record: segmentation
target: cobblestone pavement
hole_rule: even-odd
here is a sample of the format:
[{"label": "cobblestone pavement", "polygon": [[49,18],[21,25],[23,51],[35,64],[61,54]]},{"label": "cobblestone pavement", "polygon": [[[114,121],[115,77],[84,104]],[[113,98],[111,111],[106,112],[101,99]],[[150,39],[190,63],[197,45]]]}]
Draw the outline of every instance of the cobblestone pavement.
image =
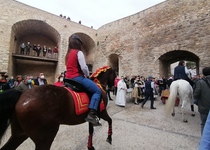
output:
[{"label": "cobblestone pavement", "polygon": [[[128,97],[127,103],[125,108],[119,107],[115,105],[114,101],[109,101],[108,108],[109,114],[113,120],[113,140],[112,145],[106,142],[108,127],[107,122],[102,120],[102,127],[94,127],[95,131],[93,139],[93,144],[96,150],[197,150],[200,139],[200,121],[199,114],[197,110],[197,106],[195,106],[196,117],[192,117],[190,114],[190,105],[187,106],[186,116],[188,119],[188,123],[182,123],[181,118],[180,108],[176,107],[176,117],[165,117],[164,112],[164,105],[159,99],[155,101],[156,110],[149,109],[150,101],[146,102],[144,109],[141,108],[140,105],[134,105],[133,101]],[[58,133],[52,145],[51,150],[87,150],[88,122],[80,125],[75,126],[71,126],[61,125]],[[34,145],[32,141],[28,138],[17,150],[34,150]],[[2,145],[9,136],[9,130],[6,136],[3,140]],[[113,99],[115,98],[112,94]]]}]

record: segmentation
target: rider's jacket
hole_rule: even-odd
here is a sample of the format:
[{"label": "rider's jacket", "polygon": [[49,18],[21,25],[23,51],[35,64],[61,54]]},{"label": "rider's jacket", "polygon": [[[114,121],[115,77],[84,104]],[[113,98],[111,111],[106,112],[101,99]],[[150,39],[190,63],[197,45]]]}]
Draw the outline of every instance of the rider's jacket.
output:
[{"label": "rider's jacket", "polygon": [[65,78],[69,78],[71,79],[78,76],[84,76],[84,74],[80,68],[78,61],[78,55],[77,57],[78,50],[72,49],[71,49],[68,55],[69,58],[66,65],[67,66],[66,70],[67,69],[66,71]]},{"label": "rider's jacket", "polygon": [[187,80],[188,78],[187,74],[185,72],[185,66],[182,66],[180,65],[174,68],[174,80],[181,79],[183,79]]}]

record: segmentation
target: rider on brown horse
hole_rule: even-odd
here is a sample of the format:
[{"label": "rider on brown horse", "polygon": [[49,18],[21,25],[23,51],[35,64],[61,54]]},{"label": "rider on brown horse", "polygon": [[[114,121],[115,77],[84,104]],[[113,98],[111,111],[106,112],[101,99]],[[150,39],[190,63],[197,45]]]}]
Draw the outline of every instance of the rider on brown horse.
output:
[{"label": "rider on brown horse", "polygon": [[92,95],[89,106],[89,113],[85,120],[91,123],[95,126],[100,126],[99,118],[97,116],[97,112],[102,93],[98,86],[91,80],[87,77],[89,77],[89,71],[85,61],[84,55],[82,51],[81,50],[83,42],[82,41],[77,35],[72,35],[69,39],[69,48],[65,58],[66,67],[66,71],[65,78],[69,78],[80,83],[86,88],[88,92],[92,94]]}]

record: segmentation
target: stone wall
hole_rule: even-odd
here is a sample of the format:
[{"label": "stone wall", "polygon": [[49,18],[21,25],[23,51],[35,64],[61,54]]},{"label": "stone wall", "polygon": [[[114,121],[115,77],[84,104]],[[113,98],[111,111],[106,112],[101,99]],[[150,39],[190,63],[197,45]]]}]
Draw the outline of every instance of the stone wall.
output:
[{"label": "stone wall", "polygon": [[[209,28],[210,22],[210,16],[209,12],[210,4],[207,0],[169,0],[167,1],[148,9],[138,13],[105,25],[98,29],[98,40],[100,44],[100,51],[105,52],[103,59],[106,60],[106,56],[114,53],[118,54],[120,58],[119,63],[121,68],[120,73],[126,75],[134,74],[133,75],[141,74],[146,76],[151,75],[159,76],[160,75],[169,75],[161,73],[161,71],[169,68],[160,68],[160,58],[164,54],[179,50],[189,52],[189,56],[185,56],[185,59],[191,60],[192,55],[196,55],[199,59],[193,61],[198,62],[199,66],[198,69],[209,65],[209,40],[210,32]],[[178,61],[180,57],[179,53],[175,54],[173,52],[168,60],[171,63]],[[106,36],[108,37],[105,41]]]},{"label": "stone wall", "polygon": [[[40,70],[40,67],[34,68],[37,72],[41,71],[45,71],[52,82],[53,82],[57,74],[65,70],[64,59],[68,46],[68,37],[74,33],[79,34],[86,45],[84,45],[84,52],[88,63],[93,64],[93,71],[104,65],[111,65],[119,70],[119,75],[142,75],[146,76],[150,75],[157,76],[170,76],[170,64],[182,59],[196,62],[198,73],[204,66],[209,66],[210,48],[209,40],[210,32],[210,11],[209,13],[210,3],[206,0],[168,0],[155,6],[135,14],[104,25],[97,30],[79,24],[49,13],[12,0],[0,0],[1,13],[0,20],[0,51],[1,57],[0,61],[1,65],[0,71],[5,71],[11,74],[17,74],[14,71],[14,60],[12,54],[18,52],[18,45],[32,35],[31,31],[33,28],[38,36],[42,31],[46,37],[45,42],[51,39],[50,43],[59,46],[59,54],[58,63],[51,65],[50,69],[44,68]],[[38,38],[34,38],[34,42],[38,42]],[[24,64],[26,62],[20,62]],[[21,32],[26,32],[25,34]]]}]

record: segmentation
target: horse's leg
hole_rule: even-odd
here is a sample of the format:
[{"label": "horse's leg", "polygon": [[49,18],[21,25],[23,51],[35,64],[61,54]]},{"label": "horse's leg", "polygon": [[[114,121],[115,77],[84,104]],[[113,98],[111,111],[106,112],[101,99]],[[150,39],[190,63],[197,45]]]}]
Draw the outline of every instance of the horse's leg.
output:
[{"label": "horse's leg", "polygon": [[51,122],[49,122],[45,125],[35,124],[36,125],[31,128],[32,127],[28,126],[27,131],[27,132],[29,136],[33,141],[35,144],[35,150],[50,150],[50,148],[55,137],[57,133],[59,128],[59,124]]},{"label": "horse's leg", "polygon": [[175,108],[173,106],[173,111],[171,115],[174,117],[175,115]]},{"label": "horse's leg", "polygon": [[107,110],[103,110],[100,114],[100,117],[104,120],[108,122],[108,136],[106,140],[108,143],[112,144],[112,120],[109,115],[108,116]]},{"label": "horse's leg", "polygon": [[185,98],[182,102],[181,110],[182,112],[182,118],[183,122],[187,123],[188,122],[186,118],[185,120],[185,116],[184,112],[185,114],[184,109],[187,103],[186,99]]},{"label": "horse's leg", "polygon": [[92,141],[94,129],[92,124],[90,122],[89,125],[89,131],[88,144],[88,150],[95,150],[95,149],[92,144]]},{"label": "horse's leg", "polygon": [[48,125],[44,126],[41,128],[37,128],[37,129],[33,131],[33,134],[31,138],[34,141],[36,148],[35,150],[50,150],[50,148],[55,137],[57,133],[59,128],[59,124],[57,124],[49,123]]},{"label": "horse's leg", "polygon": [[23,143],[23,141],[25,141],[28,137],[21,127],[17,120],[16,119],[15,117],[12,121],[11,126],[11,136],[4,146],[0,149],[3,150],[15,150],[19,145]]}]

